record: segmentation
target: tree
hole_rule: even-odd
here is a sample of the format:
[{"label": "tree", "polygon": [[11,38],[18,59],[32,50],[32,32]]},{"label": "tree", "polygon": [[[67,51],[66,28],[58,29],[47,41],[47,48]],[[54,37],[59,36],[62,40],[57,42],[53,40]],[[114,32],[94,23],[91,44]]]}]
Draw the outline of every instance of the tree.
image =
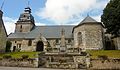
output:
[{"label": "tree", "polygon": [[101,17],[101,20],[105,26],[106,30],[107,28],[106,33],[112,34],[115,38],[116,37],[120,36],[120,0],[110,0],[110,1],[105,8],[104,7],[103,13]]},{"label": "tree", "polygon": [[9,41],[7,41],[6,46],[6,52],[10,52],[11,44],[13,44]]}]

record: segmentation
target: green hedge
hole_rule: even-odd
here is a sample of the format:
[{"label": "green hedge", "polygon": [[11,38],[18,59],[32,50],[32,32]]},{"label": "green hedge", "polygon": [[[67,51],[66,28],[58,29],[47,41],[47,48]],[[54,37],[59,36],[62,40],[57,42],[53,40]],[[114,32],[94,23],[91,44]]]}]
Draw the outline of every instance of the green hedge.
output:
[{"label": "green hedge", "polygon": [[91,58],[98,58],[99,56],[103,56],[103,55],[108,57],[109,58],[120,58],[120,50],[87,50],[87,51],[91,56]]},{"label": "green hedge", "polygon": [[8,53],[0,53],[0,58],[2,58],[7,55],[11,56],[13,58],[23,58],[24,56],[22,55],[26,55],[30,57],[28,58],[34,58],[38,57],[37,54],[41,52],[10,52]]}]

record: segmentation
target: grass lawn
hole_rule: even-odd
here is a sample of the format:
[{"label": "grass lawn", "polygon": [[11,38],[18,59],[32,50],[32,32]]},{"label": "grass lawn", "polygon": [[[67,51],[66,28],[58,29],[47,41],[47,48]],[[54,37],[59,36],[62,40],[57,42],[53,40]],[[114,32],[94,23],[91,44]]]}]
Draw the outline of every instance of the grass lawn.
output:
[{"label": "grass lawn", "polygon": [[8,55],[12,56],[12,58],[22,58],[22,55],[28,55],[30,57],[28,58],[33,58],[37,57],[37,54],[41,52],[11,52],[9,53],[0,53],[0,58],[3,58],[3,56]]},{"label": "grass lawn", "polygon": [[120,58],[120,50],[90,50],[86,51],[91,55],[91,58],[98,58],[99,55],[105,55],[109,57],[107,58]]}]

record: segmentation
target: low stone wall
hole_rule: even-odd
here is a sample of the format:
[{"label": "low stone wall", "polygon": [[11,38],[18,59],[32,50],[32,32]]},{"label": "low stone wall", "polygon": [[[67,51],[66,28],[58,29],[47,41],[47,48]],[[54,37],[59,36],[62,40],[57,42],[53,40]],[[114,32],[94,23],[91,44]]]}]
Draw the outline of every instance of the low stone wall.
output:
[{"label": "low stone wall", "polygon": [[106,60],[100,59],[93,59],[92,58],[91,63],[90,69],[120,69],[120,59],[110,59]]},{"label": "low stone wall", "polygon": [[15,59],[11,58],[12,59],[0,59],[0,66],[4,66],[17,67],[38,67],[38,58],[29,59],[31,58],[27,59],[25,59],[19,58]]}]

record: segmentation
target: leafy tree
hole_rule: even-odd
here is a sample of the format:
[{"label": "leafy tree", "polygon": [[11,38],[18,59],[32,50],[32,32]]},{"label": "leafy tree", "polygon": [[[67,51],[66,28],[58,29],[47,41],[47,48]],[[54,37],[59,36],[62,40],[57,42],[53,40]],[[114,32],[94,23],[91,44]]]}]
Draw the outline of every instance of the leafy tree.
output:
[{"label": "leafy tree", "polygon": [[9,41],[7,41],[6,46],[6,52],[10,52],[11,44],[13,44]]},{"label": "leafy tree", "polygon": [[107,28],[106,33],[112,34],[115,38],[116,37],[120,36],[120,0],[110,0],[110,1],[104,9],[103,11],[103,15],[101,16],[101,20],[105,26],[106,30]]}]

